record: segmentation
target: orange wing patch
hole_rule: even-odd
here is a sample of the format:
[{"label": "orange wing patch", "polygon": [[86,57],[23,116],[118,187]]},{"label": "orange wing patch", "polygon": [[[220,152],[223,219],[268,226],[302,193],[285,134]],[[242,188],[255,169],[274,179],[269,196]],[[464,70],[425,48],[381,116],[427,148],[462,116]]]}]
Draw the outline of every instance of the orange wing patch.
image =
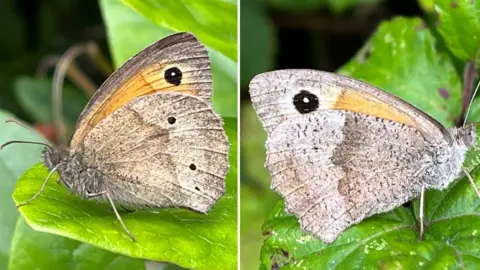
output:
[{"label": "orange wing patch", "polygon": [[187,83],[189,83],[188,78],[182,78],[182,83],[178,86],[168,83],[163,76],[163,68],[154,67],[142,71],[142,72],[132,77],[128,82],[123,85],[99,107],[89,122],[90,125],[94,126],[100,122],[103,119],[132,100],[140,96],[153,94],[157,92],[181,92],[192,95],[195,95],[199,92]]},{"label": "orange wing patch", "polygon": [[103,119],[118,109],[124,106],[132,100],[141,96],[153,94],[159,92],[182,92],[186,94],[194,95],[198,95],[198,90],[193,83],[200,83],[189,77],[188,70],[183,74],[180,85],[171,84],[167,82],[164,77],[164,71],[167,67],[164,65],[155,65],[146,69],[145,69],[131,77],[132,78],[122,85],[109,97],[101,104],[96,108],[92,108],[88,115],[85,118],[89,120],[83,122],[78,128],[71,141],[71,146],[79,145],[87,133]]},{"label": "orange wing patch", "polygon": [[417,123],[409,116],[401,111],[371,95],[364,93],[345,89],[341,89],[335,103],[331,105],[331,109],[350,111],[382,118],[401,123],[418,129]]}]

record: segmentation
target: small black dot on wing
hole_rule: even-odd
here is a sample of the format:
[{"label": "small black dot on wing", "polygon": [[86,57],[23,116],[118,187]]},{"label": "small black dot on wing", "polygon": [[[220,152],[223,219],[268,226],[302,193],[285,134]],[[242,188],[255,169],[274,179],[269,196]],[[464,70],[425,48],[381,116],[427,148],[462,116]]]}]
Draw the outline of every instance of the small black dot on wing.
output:
[{"label": "small black dot on wing", "polygon": [[176,122],[176,118],[174,117],[168,117],[167,121],[168,121],[169,124],[174,124]]}]

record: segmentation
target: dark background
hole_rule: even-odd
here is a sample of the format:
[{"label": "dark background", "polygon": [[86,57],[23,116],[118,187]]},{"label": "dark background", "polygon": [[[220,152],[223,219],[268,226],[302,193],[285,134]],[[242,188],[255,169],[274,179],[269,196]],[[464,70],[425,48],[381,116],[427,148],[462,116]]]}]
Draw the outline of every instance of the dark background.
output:
[{"label": "dark background", "polygon": [[[375,30],[379,22],[396,15],[413,16],[421,15],[421,10],[416,1],[411,0],[401,1],[389,0],[372,7],[359,7],[355,9],[346,10],[344,14],[340,15],[333,14],[327,9],[321,9],[316,13],[305,16],[301,14],[291,14],[284,12],[277,12],[273,10],[268,10],[274,24],[278,26],[279,52],[277,58],[277,68],[315,68],[330,71],[334,71],[350,59],[360,48]],[[315,35],[321,35],[321,39]]]},{"label": "dark background", "polygon": [[[0,32],[0,108],[15,114],[20,118],[34,124],[49,124],[47,123],[39,123],[35,116],[26,112],[19,101],[17,80],[22,76],[37,79],[37,71],[42,61],[54,55],[61,56],[70,46],[88,41],[92,41],[98,45],[105,57],[109,60],[107,41],[98,1],[92,0],[46,0],[42,1],[22,0],[1,0],[0,5],[0,25],[3,31]],[[87,57],[81,56],[77,62],[79,68],[98,86],[106,77]],[[54,66],[44,70],[48,71],[45,79],[50,81],[53,74]],[[67,85],[72,82],[67,81]]]}]

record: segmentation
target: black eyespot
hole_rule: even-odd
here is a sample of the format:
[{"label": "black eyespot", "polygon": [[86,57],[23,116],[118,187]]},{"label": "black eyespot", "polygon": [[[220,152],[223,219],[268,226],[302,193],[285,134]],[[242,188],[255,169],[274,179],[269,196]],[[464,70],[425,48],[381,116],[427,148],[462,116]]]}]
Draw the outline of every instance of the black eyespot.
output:
[{"label": "black eyespot", "polygon": [[174,117],[169,117],[167,120],[169,124],[174,124],[176,122],[176,118]]},{"label": "black eyespot", "polygon": [[200,187],[199,189],[196,185],[195,188],[197,191],[200,191]]},{"label": "black eyespot", "polygon": [[298,112],[299,112],[303,114],[309,113],[317,110],[319,106],[319,102],[318,97],[310,92],[305,90],[301,90],[300,92],[293,97],[293,103]]},{"label": "black eyespot", "polygon": [[196,170],[196,166],[194,164],[190,164],[189,168],[192,170]]},{"label": "black eyespot", "polygon": [[180,69],[176,67],[172,67],[172,68],[167,69],[164,74],[164,76],[165,80],[169,83],[177,86],[180,85],[182,78],[182,73]]}]

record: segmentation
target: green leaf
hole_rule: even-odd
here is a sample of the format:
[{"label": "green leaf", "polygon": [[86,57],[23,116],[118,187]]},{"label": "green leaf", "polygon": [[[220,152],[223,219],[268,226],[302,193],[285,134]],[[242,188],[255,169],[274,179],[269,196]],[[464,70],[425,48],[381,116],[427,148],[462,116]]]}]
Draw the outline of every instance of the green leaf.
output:
[{"label": "green leaf", "polygon": [[407,101],[416,107],[424,111],[447,127],[453,126],[455,119],[459,116],[461,109],[461,98],[462,84],[461,79],[456,72],[454,65],[446,53],[436,50],[436,43],[433,36],[420,19],[411,19],[397,18],[391,21],[382,23],[372,38],[358,54],[348,63],[340,69],[339,73],[368,82]]},{"label": "green leaf", "polygon": [[143,260],[126,257],[73,240],[46,233],[41,233],[33,230],[26,224],[24,219],[20,217],[17,222],[14,237],[12,243],[12,251],[8,270],[41,269],[105,269],[127,270],[134,269],[145,269],[145,265]]},{"label": "green leaf", "polygon": [[429,13],[429,12],[433,11],[434,4],[435,0],[418,0],[418,2],[421,7],[424,11]]},{"label": "green leaf", "polygon": [[[18,208],[29,225],[36,230],[64,236],[100,247],[110,251],[137,258],[143,258],[155,261],[170,262],[186,268],[205,269],[235,269],[237,260],[237,214],[236,119],[226,119],[225,126],[231,144],[230,159],[231,168],[226,178],[227,186],[225,195],[218,200],[208,214],[203,214],[187,209],[161,209],[139,210],[132,213],[121,212],[122,218],[129,229],[135,236],[138,241],[134,242],[126,235],[109,205],[91,200],[82,199],[68,192],[65,187],[57,182],[57,176],[52,177],[41,195],[29,204]],[[30,169],[19,179],[13,195],[14,200],[17,204],[25,201],[33,196],[40,188],[48,173],[45,167],[39,164]]]},{"label": "green leaf", "polygon": [[210,1],[185,0],[170,1],[154,0],[135,1],[133,0],[121,0],[158,25],[176,32],[181,31],[188,31],[193,33],[208,46],[220,52],[236,62],[237,60],[237,6],[236,1],[210,0]]},{"label": "green leaf", "polygon": [[[399,207],[391,212],[375,215],[351,227],[341,234],[334,243],[327,245],[316,238],[300,229],[297,219],[284,211],[283,201],[279,202],[273,210],[264,225],[263,232],[266,238],[261,255],[262,269],[280,268],[285,269],[303,268],[310,269],[349,269],[361,267],[367,269],[454,269],[458,268],[475,269],[480,265],[480,250],[477,246],[480,239],[476,230],[480,221],[480,201],[466,178],[454,182],[446,191],[427,191],[425,201],[426,227],[423,241],[419,240],[418,221],[418,199],[414,203],[415,213],[411,208]],[[339,71],[344,74],[370,83],[400,97],[426,112],[447,126],[452,126],[460,111],[461,101],[461,81],[455,71],[453,63],[446,54],[436,49],[436,43],[430,31],[424,27],[419,19],[397,18],[391,21],[382,23],[368,44],[360,51],[356,57]],[[472,173],[477,186],[480,186],[480,167]],[[469,154],[466,159],[474,158]]]},{"label": "green leaf", "polygon": [[[48,123],[53,121],[52,116],[53,107],[52,104],[52,81],[49,79],[21,76],[15,81],[14,88],[15,94],[21,106],[28,114],[31,117],[38,122],[43,123]],[[69,127],[73,128],[75,125],[77,117],[82,111],[88,100],[86,96],[69,84],[65,84],[62,90],[62,110],[63,116]]]},{"label": "green leaf", "polygon": [[158,26],[136,12],[119,0],[101,0],[100,5],[103,17],[106,25],[110,49],[114,63],[117,68],[127,61],[131,57],[152,43],[172,33],[171,31]]},{"label": "green leaf", "polygon": [[474,60],[480,47],[480,1],[460,0],[453,1],[449,0],[434,0],[434,10],[437,16],[437,26],[438,30],[444,39],[447,46],[452,53],[458,58],[465,61]]},{"label": "green leaf", "polygon": [[[261,253],[262,269],[267,269],[289,266],[290,268],[301,267],[308,269],[355,269],[362,266],[368,269],[379,269],[381,265],[377,265],[390,257],[390,252],[394,252],[399,255],[408,254],[411,247],[416,245],[417,234],[414,230],[415,222],[412,212],[405,208],[399,208],[389,213],[372,217],[352,227],[345,232],[330,246],[325,244],[313,236],[306,233],[300,229],[296,218],[285,213],[283,201],[279,201],[266,221],[263,227],[263,234],[267,236]],[[405,247],[395,243],[404,242]],[[384,256],[379,256],[379,253],[384,253]]]},{"label": "green leaf", "polygon": [[[167,9],[175,8],[178,1],[172,1],[164,2],[160,5],[147,8],[143,5],[150,5],[154,2],[136,1],[131,3],[142,15],[119,0],[102,0],[101,5],[102,13],[106,23],[110,46],[115,64],[118,67],[131,57],[152,43],[177,31],[176,28],[171,28],[165,23],[171,20],[179,21],[178,16],[171,16],[156,18]],[[237,83],[237,70],[236,61],[229,57],[217,47],[207,43],[208,38],[207,36],[218,37],[223,28],[220,28],[215,31],[210,33],[198,32],[197,26],[192,28],[184,29],[181,31],[188,31],[198,35],[201,41],[206,43],[212,63],[213,83],[214,87],[213,96],[213,106],[215,110],[225,117],[237,117],[237,91],[236,87]],[[211,11],[202,10],[202,12],[217,12],[216,8],[220,8],[224,5],[210,5]],[[232,16],[236,15],[236,8],[232,11],[229,7],[219,13],[234,12]],[[185,8],[191,9],[197,6],[192,2],[192,6],[185,4]],[[235,31],[236,38],[236,24],[234,29],[232,28],[228,31]],[[204,2],[198,1],[199,4]]]},{"label": "green leaf", "polygon": [[[1,177],[0,182],[0,269],[6,269],[9,255],[10,245],[16,221],[18,216],[18,212],[11,198],[12,193],[17,179],[30,167],[40,160],[40,153],[43,148],[41,146],[29,144],[13,144],[0,150],[0,173]],[[0,138],[0,144],[13,140],[38,141],[42,142],[42,138],[21,126],[14,123],[5,123],[6,120],[15,118],[13,114],[0,110]]]}]

